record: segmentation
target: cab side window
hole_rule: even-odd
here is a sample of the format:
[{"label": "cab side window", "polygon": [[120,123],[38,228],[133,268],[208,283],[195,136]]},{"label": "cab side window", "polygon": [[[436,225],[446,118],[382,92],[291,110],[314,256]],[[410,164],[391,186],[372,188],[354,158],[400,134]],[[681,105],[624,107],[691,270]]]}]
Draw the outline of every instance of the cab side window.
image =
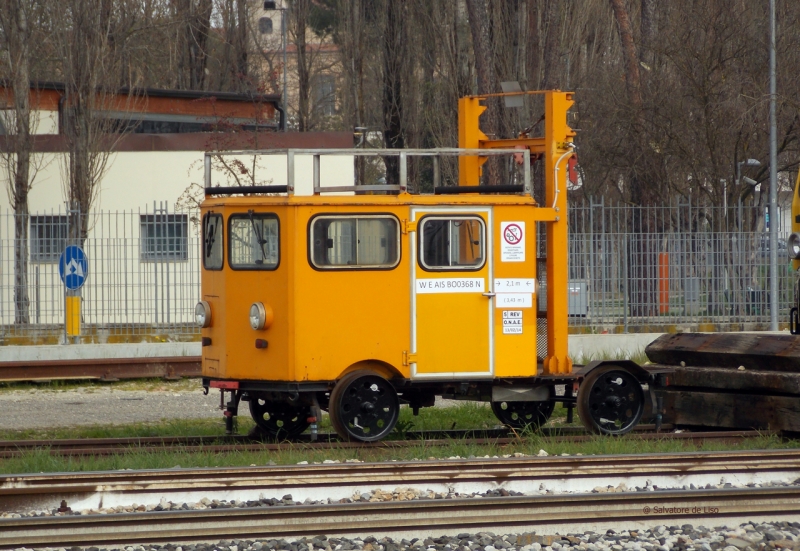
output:
[{"label": "cab side window", "polygon": [[429,271],[476,270],[481,268],[485,261],[485,225],[480,217],[426,217],[422,219],[419,232],[420,238],[420,255],[419,260],[422,268]]},{"label": "cab side window", "polygon": [[395,267],[400,260],[399,223],[395,217],[388,215],[358,216],[323,216],[314,217],[309,227],[310,259],[312,266],[318,269],[385,269]]},{"label": "cab side window", "polygon": [[223,217],[219,214],[209,213],[204,216],[203,223],[202,241],[203,245],[203,265],[206,270],[220,270],[223,266]]}]

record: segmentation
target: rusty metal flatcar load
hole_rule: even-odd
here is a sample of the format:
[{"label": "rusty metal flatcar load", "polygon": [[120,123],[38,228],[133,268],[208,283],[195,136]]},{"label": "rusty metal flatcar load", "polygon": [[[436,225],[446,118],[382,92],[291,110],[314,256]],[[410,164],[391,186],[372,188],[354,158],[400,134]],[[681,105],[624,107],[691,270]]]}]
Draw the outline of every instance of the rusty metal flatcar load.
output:
[{"label": "rusty metal flatcar load", "polygon": [[175,356],[165,357],[108,358],[28,361],[8,361],[0,364],[0,382],[82,379],[91,379],[109,381],[125,379],[157,378],[176,379],[183,377],[198,377],[200,373],[200,356]]},{"label": "rusty metal flatcar load", "polygon": [[739,333],[681,333],[663,335],[644,348],[650,362],[674,366],[712,367],[738,369],[741,365],[747,370],[758,370],[800,373],[800,338],[790,335]]}]

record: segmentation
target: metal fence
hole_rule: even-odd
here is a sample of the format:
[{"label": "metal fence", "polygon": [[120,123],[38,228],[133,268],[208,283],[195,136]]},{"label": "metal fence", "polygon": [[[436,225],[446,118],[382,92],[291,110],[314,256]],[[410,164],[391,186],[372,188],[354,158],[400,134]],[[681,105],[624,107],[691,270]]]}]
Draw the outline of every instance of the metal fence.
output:
[{"label": "metal fence", "polygon": [[[138,340],[143,337],[184,339],[195,337],[199,332],[193,322],[193,312],[200,293],[199,233],[196,226],[197,214],[169,212],[167,204],[154,204],[151,210],[119,212],[99,212],[86,215],[63,211],[32,214],[29,218],[27,288],[28,306],[21,308],[17,296],[21,288],[15,281],[15,216],[9,212],[0,214],[0,337],[6,342],[62,342],[65,338],[65,288],[59,273],[59,257],[68,245],[81,245],[89,260],[85,283],[79,292],[81,297],[82,340],[96,342]],[[78,225],[83,223],[87,231],[83,240]]]},{"label": "metal fence", "polygon": [[[663,331],[675,327],[710,329],[767,329],[769,324],[769,244],[767,232],[747,229],[758,224],[752,208],[727,209],[687,202],[645,209],[591,200],[573,203],[570,208],[570,325],[573,331]],[[101,212],[79,217],[88,230],[86,239],[73,237],[77,218],[66,212],[34,213],[28,219],[27,306],[21,314],[15,299],[15,218],[12,212],[0,213],[0,343],[64,342],[65,336],[65,290],[59,275],[59,258],[66,245],[81,244],[89,259],[89,273],[81,292],[83,342],[107,342],[149,339],[196,339],[200,334],[193,322],[193,309],[200,295],[200,240],[196,212],[170,212],[166,204],[155,205],[145,211]],[[793,279],[785,248],[788,219],[780,220],[779,283],[780,322],[786,321],[792,299]]]},{"label": "metal fence", "polygon": [[[639,331],[668,329],[672,326],[726,329],[767,329],[769,325],[769,233],[764,227],[764,217],[755,207],[742,205],[727,209],[721,206],[683,202],[649,208],[587,200],[570,205],[570,325],[585,330]],[[778,257],[780,322],[786,322],[791,304],[794,278],[787,255],[786,246],[790,217],[786,215],[778,218],[779,238]]]}]

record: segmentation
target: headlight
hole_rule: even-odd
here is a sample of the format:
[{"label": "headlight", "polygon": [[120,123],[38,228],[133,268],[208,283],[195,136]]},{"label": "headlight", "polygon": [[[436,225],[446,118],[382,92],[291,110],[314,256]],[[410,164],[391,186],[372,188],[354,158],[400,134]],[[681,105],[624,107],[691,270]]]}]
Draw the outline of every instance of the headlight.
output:
[{"label": "headlight", "polygon": [[204,328],[211,326],[211,309],[209,304],[205,301],[201,301],[196,304],[195,310],[195,318],[196,322],[199,327]]},{"label": "headlight", "polygon": [[796,233],[792,233],[788,239],[787,246],[789,257],[793,259],[800,259],[800,234]]},{"label": "headlight", "polygon": [[266,310],[262,302],[256,302],[251,305],[249,316],[250,326],[255,330],[260,330],[265,328],[266,320]]}]

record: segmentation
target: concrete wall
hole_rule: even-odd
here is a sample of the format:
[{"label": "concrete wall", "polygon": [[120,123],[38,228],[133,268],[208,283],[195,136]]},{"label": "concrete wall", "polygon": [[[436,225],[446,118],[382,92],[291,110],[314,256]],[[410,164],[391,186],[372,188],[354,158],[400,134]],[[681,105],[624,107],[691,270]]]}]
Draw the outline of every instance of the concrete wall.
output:
[{"label": "concrete wall", "polygon": [[[203,185],[203,151],[144,151],[140,152],[123,152],[111,154],[108,160],[107,170],[101,181],[99,194],[92,211],[135,211],[152,207],[153,202],[166,201],[173,212],[177,199],[193,183]],[[29,206],[31,214],[64,211],[66,199],[66,166],[64,153],[40,153],[33,156],[37,169],[29,199]],[[321,158],[321,185],[326,186],[354,185],[354,158],[347,156],[331,156]],[[255,178],[259,184],[285,185],[287,181],[286,155],[266,155],[259,157],[255,171]],[[297,156],[295,170],[296,195],[311,195],[313,168],[311,156]],[[235,185],[224,170],[216,169],[212,175],[213,185]],[[8,193],[0,193],[0,212],[11,210]],[[8,184],[7,174],[0,172],[0,184],[5,189]],[[252,156],[241,156],[247,167],[252,167]]]},{"label": "concrete wall", "polygon": [[[10,346],[0,347],[0,361],[25,361],[44,360],[145,357],[194,356],[201,355],[201,346],[199,342],[191,343],[152,343],[31,346]],[[648,333],[643,334],[572,335],[569,338],[569,352],[575,363],[586,363],[596,359],[635,358],[642,355],[645,347],[662,333]]]}]

